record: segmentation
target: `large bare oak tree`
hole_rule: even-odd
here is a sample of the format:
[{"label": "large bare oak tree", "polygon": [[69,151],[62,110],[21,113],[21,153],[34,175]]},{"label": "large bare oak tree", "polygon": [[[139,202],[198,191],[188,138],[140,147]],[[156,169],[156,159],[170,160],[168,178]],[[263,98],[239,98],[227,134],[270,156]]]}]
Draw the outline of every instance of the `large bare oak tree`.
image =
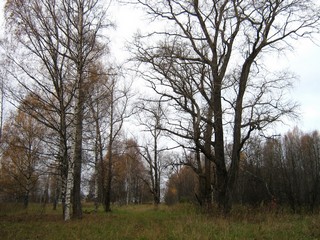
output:
[{"label": "large bare oak tree", "polygon": [[[162,1],[146,0],[139,0],[135,2],[145,9],[153,21],[159,20],[163,27],[148,34],[138,34],[135,43],[135,59],[142,64],[142,76],[149,82],[151,87],[167,101],[171,101],[172,109],[177,113],[166,126],[161,126],[167,131],[182,139],[181,145],[194,151],[199,158],[204,159],[202,177],[202,200],[204,205],[210,207],[211,203],[211,194],[214,193],[217,201],[224,213],[228,213],[232,205],[232,195],[239,168],[240,154],[244,144],[255,130],[263,130],[283,117],[294,113],[296,105],[286,99],[285,91],[291,84],[294,77],[291,73],[269,71],[264,64],[265,56],[269,56],[273,52],[280,54],[285,50],[291,48],[294,41],[303,38],[311,38],[313,33],[319,33],[319,6],[312,0],[301,1],[295,0],[214,0],[210,1],[188,0],[166,0]],[[229,156],[225,150],[227,144],[232,148]]]}]

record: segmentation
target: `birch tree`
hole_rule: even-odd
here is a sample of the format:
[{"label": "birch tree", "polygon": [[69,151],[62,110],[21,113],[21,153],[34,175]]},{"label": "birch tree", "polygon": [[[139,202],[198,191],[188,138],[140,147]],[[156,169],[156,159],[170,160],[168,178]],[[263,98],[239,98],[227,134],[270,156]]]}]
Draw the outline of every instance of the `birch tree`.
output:
[{"label": "birch tree", "polygon": [[69,171],[68,175],[73,176],[73,216],[77,218],[82,218],[81,195],[81,177],[83,130],[83,122],[85,101],[87,97],[85,93],[85,84],[88,79],[89,66],[104,54],[106,49],[106,45],[99,41],[99,35],[101,31],[106,25],[105,19],[106,15],[105,10],[98,0],[91,1],[81,0],[74,1],[66,0],[63,3],[69,27],[65,29],[68,37],[68,41],[64,43],[66,48],[68,49],[68,57],[73,63],[73,71],[75,83],[75,94],[73,126],[73,134],[72,155],[70,165],[73,171]]},{"label": "birch tree", "polygon": [[[11,75],[23,88],[26,92],[30,92],[40,100],[42,108],[48,109],[52,116],[49,120],[45,118],[30,106],[29,111],[41,122],[58,131],[61,140],[57,159],[61,162],[64,198],[70,200],[71,187],[73,196],[73,216],[81,219],[82,213],[80,199],[82,134],[83,109],[86,98],[83,86],[87,78],[90,64],[98,59],[105,53],[106,45],[98,41],[100,32],[104,27],[108,26],[105,21],[105,10],[98,0],[92,1],[79,0],[75,1],[65,0],[48,0],[32,1],[8,0],[5,7],[9,29],[8,36],[8,44],[15,44],[17,50],[13,53],[7,52],[8,57],[19,71],[11,71]],[[70,216],[70,201],[64,206],[64,219],[68,220]],[[73,128],[72,138],[68,138],[71,132],[68,126]],[[65,182],[68,176],[69,185]],[[71,140],[71,152],[69,149],[70,142]],[[28,62],[35,63],[31,66]],[[64,188],[68,185],[69,189]]]},{"label": "birch tree", "polygon": [[[278,54],[293,47],[293,41],[303,38],[310,38],[319,31],[319,6],[312,0],[303,1],[289,0],[264,0],[260,1],[248,0],[221,0],[213,1],[185,0],[181,1],[169,0],[159,2],[152,0],[137,0],[153,20],[162,22],[163,28],[144,35],[137,35],[135,43],[135,59],[144,65],[141,72],[143,77],[149,82],[154,91],[172,103],[172,107],[179,114],[163,129],[190,143],[188,148],[204,156],[206,194],[204,200],[207,206],[211,205],[211,193],[213,192],[222,212],[228,213],[232,205],[232,194],[239,170],[240,154],[245,143],[254,131],[260,131],[280,120],[282,116],[293,114],[297,104],[287,101],[285,90],[292,85],[294,75],[285,71],[277,72],[269,72],[264,64],[264,57],[274,52]],[[232,148],[230,157],[226,157],[226,139]]]}]

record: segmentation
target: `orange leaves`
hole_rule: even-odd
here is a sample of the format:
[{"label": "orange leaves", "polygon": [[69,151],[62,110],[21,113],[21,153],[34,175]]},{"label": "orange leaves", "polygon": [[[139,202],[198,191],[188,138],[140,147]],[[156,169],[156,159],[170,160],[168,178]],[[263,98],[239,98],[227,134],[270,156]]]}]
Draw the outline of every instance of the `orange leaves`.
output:
[{"label": "orange leaves", "polygon": [[23,112],[19,111],[17,114],[12,116],[11,122],[9,122],[5,125],[3,133],[2,146],[3,153],[1,161],[1,172],[4,173],[1,177],[1,186],[5,188],[7,193],[18,196],[33,189],[36,185],[40,174],[37,170],[41,159],[41,154],[43,150],[43,144],[41,138],[44,133],[44,127],[40,125],[30,116]]}]

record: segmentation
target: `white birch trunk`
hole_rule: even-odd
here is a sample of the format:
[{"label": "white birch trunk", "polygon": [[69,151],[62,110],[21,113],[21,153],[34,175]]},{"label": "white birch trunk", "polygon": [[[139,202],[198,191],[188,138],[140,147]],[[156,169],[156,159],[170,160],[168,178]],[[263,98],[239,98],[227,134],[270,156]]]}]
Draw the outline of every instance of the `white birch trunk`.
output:
[{"label": "white birch trunk", "polygon": [[64,220],[67,221],[71,219],[71,196],[73,188],[74,177],[73,172],[73,158],[69,158],[68,168],[67,181],[66,188],[65,205],[65,211]]}]

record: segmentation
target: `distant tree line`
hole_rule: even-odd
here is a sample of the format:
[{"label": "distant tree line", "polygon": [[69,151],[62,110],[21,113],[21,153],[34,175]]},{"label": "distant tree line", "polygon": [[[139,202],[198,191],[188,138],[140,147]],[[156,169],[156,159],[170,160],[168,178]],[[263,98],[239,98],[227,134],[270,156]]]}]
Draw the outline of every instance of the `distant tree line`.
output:
[{"label": "distant tree line", "polygon": [[[240,167],[239,174],[233,197],[235,203],[258,207],[263,206],[279,209],[283,207],[288,207],[294,212],[308,211],[312,212],[320,207],[320,136],[318,130],[307,134],[296,128],[282,136],[270,138],[254,137],[248,142],[241,153]],[[199,185],[197,180],[197,176],[192,170],[190,166],[181,165],[178,171],[172,174],[167,183],[167,187],[165,196],[165,200],[168,204],[172,204],[185,201],[197,203],[197,194],[199,194]],[[212,194],[215,195],[215,181],[213,176],[212,181]]]},{"label": "distant tree line", "polygon": [[[46,204],[52,204],[55,209],[61,201],[61,181],[57,163],[50,151],[52,146],[48,145],[49,142],[54,140],[54,135],[50,135],[50,130],[47,129],[33,118],[19,110],[17,114],[12,114],[11,119],[6,122],[3,131],[3,140],[1,146],[2,155],[0,162],[0,201],[5,202],[22,202],[26,208],[30,202],[34,202]],[[133,204],[150,203],[153,199],[150,189],[148,185],[150,178],[146,167],[142,159],[139,147],[136,141],[132,139],[116,141],[113,147],[114,155],[112,166],[112,175],[111,179],[112,183],[110,198],[111,203],[124,204]],[[109,167],[108,160],[108,152],[98,164],[97,171],[94,171],[96,163],[94,159],[94,155],[93,150],[89,149],[84,152],[85,158],[83,165],[87,172],[83,171],[82,187],[86,188],[87,192],[81,191],[81,200],[94,202],[97,210],[99,205],[104,205],[106,197],[105,187],[107,179],[106,175]]]}]

